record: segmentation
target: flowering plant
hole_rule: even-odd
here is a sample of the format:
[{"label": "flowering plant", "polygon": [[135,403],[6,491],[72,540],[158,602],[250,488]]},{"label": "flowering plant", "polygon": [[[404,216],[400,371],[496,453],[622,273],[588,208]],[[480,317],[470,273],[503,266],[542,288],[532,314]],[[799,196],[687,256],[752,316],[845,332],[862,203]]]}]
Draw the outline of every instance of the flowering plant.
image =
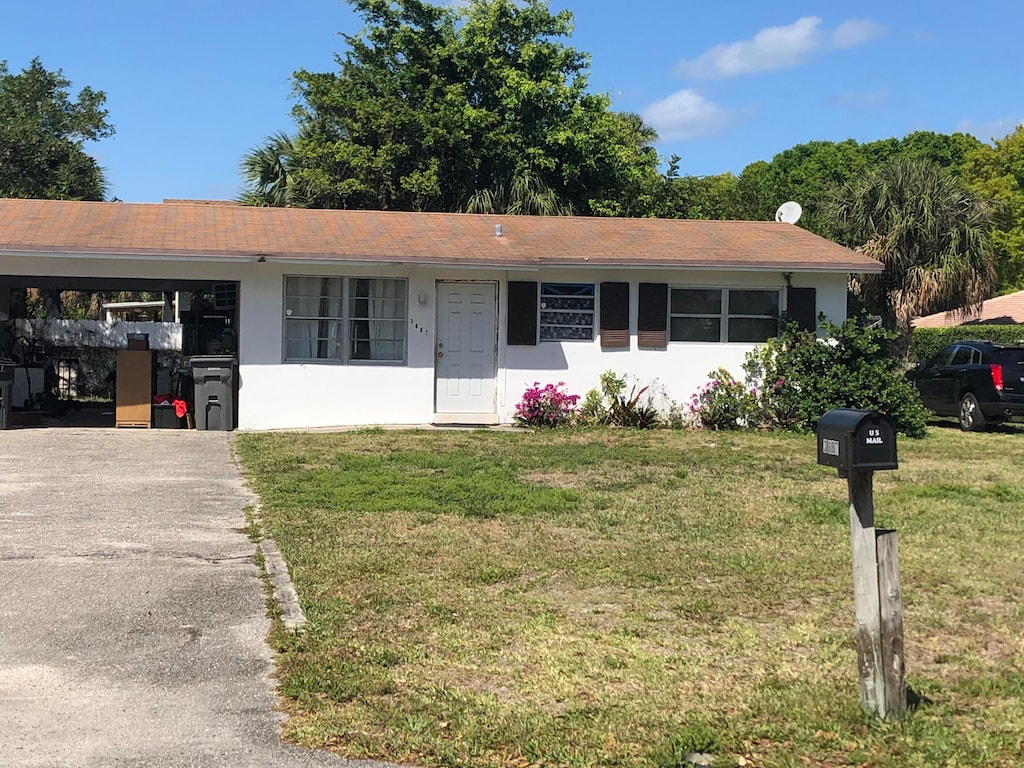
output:
[{"label": "flowering plant", "polygon": [[568,394],[564,391],[565,383],[549,384],[541,387],[539,382],[534,382],[533,386],[525,391],[520,402],[516,406],[514,418],[518,424],[525,426],[555,427],[571,424],[576,414],[576,405],[580,396]]},{"label": "flowering plant", "polygon": [[719,368],[709,374],[710,381],[690,397],[689,411],[704,427],[718,430],[757,426],[761,420],[757,388],[748,389],[743,383],[736,380],[724,368]]}]

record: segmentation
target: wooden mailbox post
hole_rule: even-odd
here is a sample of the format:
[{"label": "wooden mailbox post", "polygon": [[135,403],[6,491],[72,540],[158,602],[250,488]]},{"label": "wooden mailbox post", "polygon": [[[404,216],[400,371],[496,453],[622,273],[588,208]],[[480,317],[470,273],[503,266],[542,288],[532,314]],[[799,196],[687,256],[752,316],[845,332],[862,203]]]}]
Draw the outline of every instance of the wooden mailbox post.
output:
[{"label": "wooden mailbox post", "polygon": [[872,412],[838,409],[825,414],[818,423],[818,464],[837,467],[839,476],[848,480],[855,611],[856,643],[861,704],[865,711],[884,719],[902,719],[906,712],[905,663],[903,637],[903,617],[896,530],[876,530],[874,520],[873,471],[898,469],[895,429],[888,417]]}]

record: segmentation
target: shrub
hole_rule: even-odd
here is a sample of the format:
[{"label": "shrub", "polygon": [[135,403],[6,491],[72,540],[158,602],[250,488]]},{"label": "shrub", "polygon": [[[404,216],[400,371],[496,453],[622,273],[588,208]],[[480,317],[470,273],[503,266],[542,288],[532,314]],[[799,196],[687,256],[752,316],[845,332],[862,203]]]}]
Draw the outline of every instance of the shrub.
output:
[{"label": "shrub", "polygon": [[709,374],[709,382],[691,396],[689,410],[704,428],[719,430],[758,426],[762,422],[756,389],[748,389],[742,382],[736,381],[726,369],[719,368]]},{"label": "shrub", "polygon": [[[637,383],[633,384],[628,394],[626,394],[626,378],[609,369],[600,375],[600,387],[587,392],[580,412],[583,422],[590,424],[649,429],[661,425],[663,416],[655,397],[658,393],[655,388],[656,382],[642,387]],[[667,410],[669,416],[673,415],[674,403],[668,403]]]},{"label": "shrub", "polygon": [[960,340],[986,340],[999,344],[1011,345],[1024,344],[1024,326],[1016,325],[963,325],[938,328],[918,328],[913,331],[909,359],[919,361],[927,360],[943,348]]},{"label": "shrub", "polygon": [[554,427],[567,425],[572,423],[577,413],[576,406],[580,396],[567,394],[564,390],[565,385],[563,381],[555,385],[549,383],[542,388],[539,382],[535,382],[532,388],[526,390],[516,408],[514,416],[516,422],[522,426],[545,427]]},{"label": "shrub", "polygon": [[858,318],[850,318],[839,326],[826,322],[822,325],[829,338],[820,340],[813,332],[801,331],[793,324],[784,325],[778,338],[771,340],[748,355],[744,367],[748,383],[758,389],[758,401],[762,416],[769,426],[807,430],[813,429],[821,415],[834,408],[875,410],[888,414],[897,430],[911,437],[923,436],[928,413],[914,388],[905,377],[902,364],[889,354],[889,344],[896,334],[882,328],[869,327]]},{"label": "shrub", "polygon": [[582,420],[586,423],[596,425],[610,425],[610,413],[612,405],[625,389],[626,382],[624,377],[619,377],[613,370],[607,370],[599,376],[599,387],[590,390],[585,394],[583,404],[580,410]]}]

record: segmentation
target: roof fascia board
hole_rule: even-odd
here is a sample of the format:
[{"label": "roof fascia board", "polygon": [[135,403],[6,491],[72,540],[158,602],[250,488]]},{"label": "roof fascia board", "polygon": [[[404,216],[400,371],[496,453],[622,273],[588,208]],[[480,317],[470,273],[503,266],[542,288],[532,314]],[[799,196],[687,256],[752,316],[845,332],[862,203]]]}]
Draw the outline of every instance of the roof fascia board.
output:
[{"label": "roof fascia board", "polygon": [[407,267],[470,270],[501,270],[513,272],[535,272],[543,268],[577,269],[590,268],[634,271],[671,270],[737,272],[775,272],[849,274],[874,274],[883,272],[883,265],[874,262],[870,267],[850,264],[828,265],[800,264],[727,264],[710,262],[695,264],[672,262],[637,264],[627,264],[611,262],[549,261],[543,260],[520,264],[510,264],[506,262],[486,262],[480,263],[432,260],[373,260],[327,256],[310,258],[283,256],[256,253],[246,254],[185,254],[43,250],[6,250],[0,247],[0,256],[43,258],[126,260],[231,264],[267,262],[276,264],[307,265],[342,264],[361,267]]},{"label": "roof fascia board", "polygon": [[541,268],[578,268],[587,267],[601,269],[613,269],[626,271],[643,270],[673,270],[731,272],[781,272],[804,273],[855,274],[880,273],[884,270],[881,264],[871,268],[864,268],[849,264],[820,266],[803,264],[746,265],[705,263],[701,264],[671,263],[627,264],[593,262],[589,263],[565,262],[544,262]]},{"label": "roof fascia board", "polygon": [[0,247],[0,256],[21,257],[28,258],[83,259],[158,261],[181,261],[223,263],[242,263],[259,261],[258,256],[239,255],[233,256],[160,254],[148,253],[125,253],[46,250],[7,250]]}]

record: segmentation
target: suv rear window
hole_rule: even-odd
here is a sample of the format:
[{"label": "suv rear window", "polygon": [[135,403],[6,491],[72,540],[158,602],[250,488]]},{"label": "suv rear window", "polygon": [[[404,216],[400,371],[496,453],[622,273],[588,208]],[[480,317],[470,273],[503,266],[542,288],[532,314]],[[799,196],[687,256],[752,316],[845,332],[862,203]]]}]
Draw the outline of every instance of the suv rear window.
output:
[{"label": "suv rear window", "polygon": [[1002,365],[1009,366],[1024,365],[1024,348],[1014,347],[1016,348],[1003,348],[999,353],[999,357]]}]

